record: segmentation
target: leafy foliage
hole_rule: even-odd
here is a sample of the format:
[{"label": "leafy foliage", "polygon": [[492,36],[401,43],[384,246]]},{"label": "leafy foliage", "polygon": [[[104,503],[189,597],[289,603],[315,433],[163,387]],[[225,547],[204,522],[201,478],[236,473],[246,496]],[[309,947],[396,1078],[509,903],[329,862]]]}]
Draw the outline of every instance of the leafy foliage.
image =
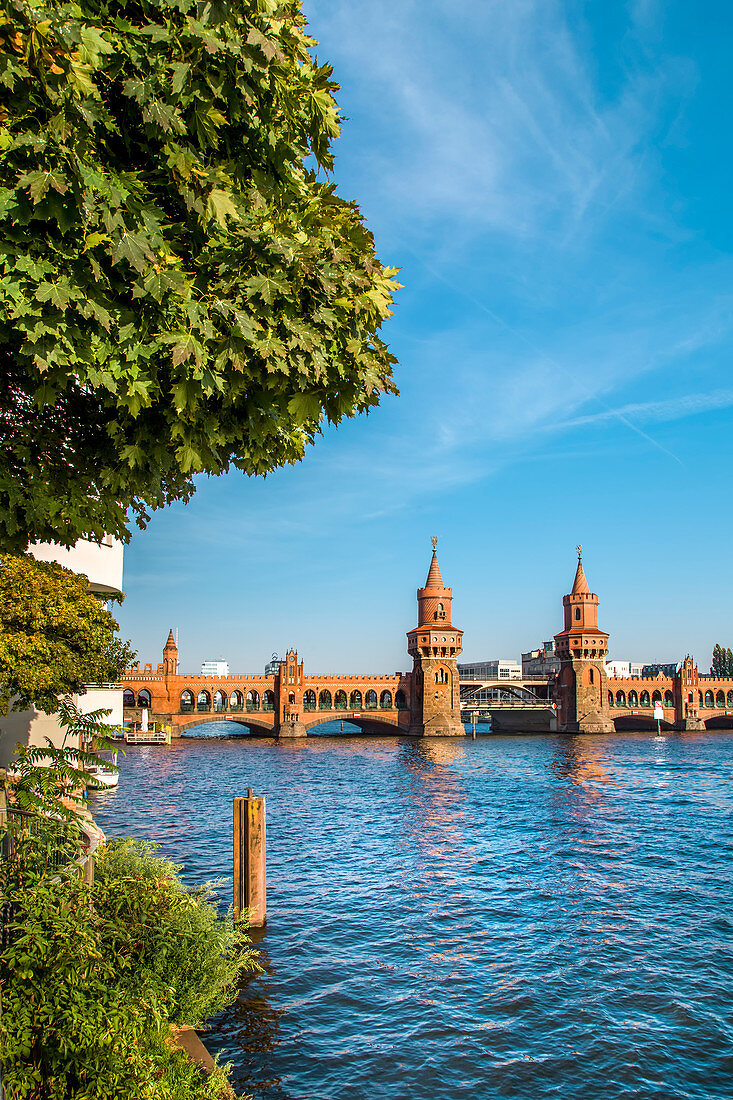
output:
[{"label": "leafy foliage", "polygon": [[[226,1075],[221,1068],[207,1081],[182,1056],[169,1050],[170,1022],[194,1002],[191,990],[200,983],[199,1007],[229,1003],[234,997],[233,979],[241,968],[254,969],[253,956],[229,921],[217,922],[208,900],[183,888],[172,865],[153,858],[150,845],[118,844],[98,859],[99,875],[90,888],[68,869],[51,875],[38,869],[35,857],[0,864],[2,903],[12,907],[7,944],[0,953],[0,986],[2,990],[3,1081],[12,1100],[130,1100],[212,1100],[226,1093]],[[167,965],[151,966],[154,950],[167,940],[180,947],[167,953]],[[225,962],[215,964],[220,951]]]},{"label": "leafy foliage", "polygon": [[716,643],[713,650],[712,663],[710,671],[711,675],[723,678],[733,677],[733,649],[723,647]]},{"label": "leafy foliage", "polygon": [[101,759],[96,750],[107,748],[114,744],[107,738],[111,728],[102,721],[109,711],[99,710],[84,715],[70,699],[63,699],[59,709],[59,723],[64,732],[62,746],[55,746],[47,737],[45,746],[18,745],[12,763],[18,779],[13,788],[13,802],[20,810],[74,822],[80,814],[69,795],[82,786],[97,787],[101,785],[94,775],[82,775],[82,769],[102,763],[107,770],[117,770],[115,765]]},{"label": "leafy foliage", "polygon": [[23,710],[34,704],[48,713],[56,712],[61,697],[71,693],[84,693],[84,683],[116,681],[135,655],[127,644],[114,637],[118,623],[89,590],[87,578],[57,564],[36,561],[28,555],[4,555],[0,561],[0,713],[8,714],[8,709]]},{"label": "leafy foliage", "polygon": [[0,545],[24,549],[29,537],[71,544],[82,534],[127,536],[127,509],[143,527],[151,509],[191,495],[196,472],[220,473],[231,465],[254,475],[300,459],[325,417],[334,423],[376,405],[382,392],[394,392],[391,355],[377,333],[390,311],[397,270],[382,267],[356,204],[342,199],[318,171],[332,167],[331,145],[341,125],[330,67],[315,62],[299,0],[211,0],[9,0],[0,14],[0,77],[4,103],[0,117],[0,437]]},{"label": "leafy foliage", "polygon": [[96,859],[95,905],[100,916],[115,919],[124,911],[125,921],[136,928],[136,963],[156,988],[166,991],[170,1021],[178,1025],[199,1024],[232,1002],[237,977],[243,969],[256,970],[255,953],[248,949],[247,935],[228,917],[219,917],[213,899],[214,885],[193,889],[186,888],[178,874],[182,867],[153,855],[158,847],[154,843],[130,839],[110,842]]}]

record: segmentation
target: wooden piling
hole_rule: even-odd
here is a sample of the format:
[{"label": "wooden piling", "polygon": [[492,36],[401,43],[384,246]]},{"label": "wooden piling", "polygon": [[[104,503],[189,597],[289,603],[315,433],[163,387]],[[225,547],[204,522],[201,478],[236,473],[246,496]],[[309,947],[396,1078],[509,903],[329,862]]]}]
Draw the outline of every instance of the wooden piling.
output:
[{"label": "wooden piling", "polygon": [[246,798],[238,797],[233,800],[233,855],[234,889],[233,905],[235,918],[250,910],[250,927],[263,927],[266,922],[266,853],[265,796],[254,797],[252,789],[248,789]]}]

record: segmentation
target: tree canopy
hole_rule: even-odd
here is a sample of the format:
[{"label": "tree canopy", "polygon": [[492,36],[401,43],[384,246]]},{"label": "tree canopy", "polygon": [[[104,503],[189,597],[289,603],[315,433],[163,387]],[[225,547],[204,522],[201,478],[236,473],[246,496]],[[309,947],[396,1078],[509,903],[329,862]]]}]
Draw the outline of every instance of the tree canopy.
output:
[{"label": "tree canopy", "polygon": [[334,423],[376,405],[384,392],[396,392],[391,377],[394,358],[377,334],[392,305],[396,269],[382,267],[356,203],[342,199],[324,173],[333,166],[331,145],[342,124],[330,66],[317,64],[298,0],[76,0],[7,0],[0,11],[0,353],[0,546],[22,550],[32,538],[71,544],[82,534],[129,537],[128,516],[144,527],[151,509],[191,495],[196,472],[221,473],[231,466],[258,475],[301,458],[325,419]]},{"label": "tree canopy", "polygon": [[63,696],[73,693],[84,693],[86,683],[116,682],[135,655],[128,645],[114,636],[119,626],[112,615],[89,590],[87,578],[55,563],[40,562],[27,555],[4,555],[0,561],[0,714],[7,714],[9,709],[22,710],[34,705],[50,714],[56,711]]},{"label": "tree canopy", "polygon": [[723,678],[733,677],[733,652],[730,647],[726,648],[716,643],[713,649],[712,659],[712,663],[710,671],[711,675]]}]

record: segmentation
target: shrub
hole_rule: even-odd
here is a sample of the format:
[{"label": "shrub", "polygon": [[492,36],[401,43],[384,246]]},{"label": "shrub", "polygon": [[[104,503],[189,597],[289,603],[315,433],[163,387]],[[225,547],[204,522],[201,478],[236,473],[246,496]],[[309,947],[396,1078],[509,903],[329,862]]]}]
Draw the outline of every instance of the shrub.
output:
[{"label": "shrub", "polygon": [[196,1025],[228,1005],[234,1000],[236,980],[241,971],[257,969],[256,956],[242,927],[235,925],[230,916],[220,917],[213,901],[213,885],[189,890],[178,876],[182,867],[154,855],[158,846],[150,842],[126,839],[109,842],[101,851],[96,860],[94,896],[96,909],[100,917],[135,928],[136,971],[157,987],[168,1006],[171,1022],[178,1025]]},{"label": "shrub", "polygon": [[92,887],[84,885],[70,867],[50,871],[37,861],[38,837],[22,842],[16,859],[0,864],[0,903],[6,915],[6,942],[0,952],[1,1032],[4,1082],[9,1100],[212,1100],[222,1095],[227,1075],[220,1067],[209,1080],[167,1046],[171,1022],[195,1022],[234,1000],[236,976],[243,968],[255,969],[255,954],[229,918],[219,920],[208,891],[188,891],[179,880],[176,866],[153,857],[153,845],[136,842],[118,842],[105,849],[99,859],[99,877]]}]

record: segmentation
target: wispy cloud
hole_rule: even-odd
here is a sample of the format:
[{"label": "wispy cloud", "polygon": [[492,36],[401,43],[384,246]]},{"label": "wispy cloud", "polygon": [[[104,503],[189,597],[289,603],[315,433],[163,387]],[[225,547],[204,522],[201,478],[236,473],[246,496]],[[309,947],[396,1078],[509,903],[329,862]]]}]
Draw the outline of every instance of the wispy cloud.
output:
[{"label": "wispy cloud", "polygon": [[627,64],[623,81],[611,98],[600,95],[577,36],[570,31],[566,6],[544,0],[491,0],[459,8],[436,0],[376,0],[364,5],[348,0],[310,0],[315,28],[328,27],[328,45],[336,49],[339,69],[347,66],[350,92],[374,140],[361,143],[360,176],[375,193],[382,216],[388,211],[398,218],[410,211],[404,230],[420,231],[420,222],[469,222],[474,230],[487,228],[519,238],[550,234],[556,238],[575,234],[591,210],[598,219],[636,187],[643,164],[641,147],[655,121],[658,97],[680,73],[668,67],[642,71]]},{"label": "wispy cloud", "polygon": [[709,392],[691,393],[660,401],[632,403],[591,414],[565,420],[557,425],[557,430],[565,430],[598,423],[622,417],[630,422],[639,421],[646,423],[673,421],[711,411],[725,409],[733,406],[733,388],[723,388]]}]

